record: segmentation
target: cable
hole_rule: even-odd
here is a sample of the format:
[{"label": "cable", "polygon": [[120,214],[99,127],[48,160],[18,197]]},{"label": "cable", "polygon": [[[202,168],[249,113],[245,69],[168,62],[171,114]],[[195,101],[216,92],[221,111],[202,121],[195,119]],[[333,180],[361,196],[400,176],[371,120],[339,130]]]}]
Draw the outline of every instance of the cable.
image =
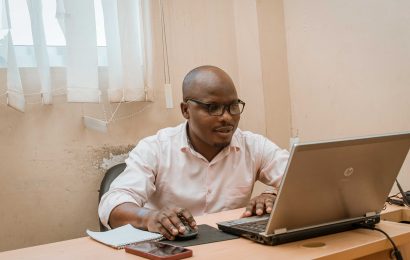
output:
[{"label": "cable", "polygon": [[386,201],[388,204],[393,205],[401,206],[405,206],[405,205],[402,199],[400,198],[391,198],[389,197]]},{"label": "cable", "polygon": [[162,0],[159,0],[160,8],[161,14],[160,12],[161,22],[162,44],[163,54],[163,68],[165,83],[170,83],[169,63],[168,58],[167,41],[166,34],[165,21],[163,4]]},{"label": "cable", "polygon": [[399,190],[402,196],[402,199],[405,205],[409,207],[410,207],[410,203],[407,198],[406,194],[403,190],[397,179],[396,178],[396,183]]},{"label": "cable", "polygon": [[400,194],[402,193],[399,192],[395,194],[388,197],[388,198],[392,198],[396,197]]},{"label": "cable", "polygon": [[387,196],[386,202],[390,204],[391,205],[405,206],[405,203],[404,203],[402,198],[397,195],[402,194],[399,192],[395,194],[388,197]]},{"label": "cable", "polygon": [[120,106],[123,102],[119,102],[117,105],[116,109],[115,109],[110,118],[108,121],[106,119],[107,123],[108,123],[112,122],[114,117],[118,110]]},{"label": "cable", "polygon": [[151,104],[148,104],[139,110],[131,114],[117,118],[114,118],[110,121],[113,122],[121,120],[126,119],[133,117],[138,114],[143,112],[144,111],[154,103],[149,103]]},{"label": "cable", "polygon": [[358,227],[366,229],[375,230],[380,232],[384,234],[390,242],[392,244],[393,248],[392,255],[394,255],[396,259],[397,260],[403,260],[401,253],[394,242],[388,234],[384,231],[374,226],[363,224],[358,224]]}]

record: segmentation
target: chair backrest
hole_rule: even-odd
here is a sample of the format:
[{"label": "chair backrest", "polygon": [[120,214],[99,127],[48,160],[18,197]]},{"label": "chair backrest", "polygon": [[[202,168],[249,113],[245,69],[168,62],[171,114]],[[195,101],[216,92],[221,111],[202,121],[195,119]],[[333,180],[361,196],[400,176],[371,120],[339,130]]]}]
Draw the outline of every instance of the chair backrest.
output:
[{"label": "chair backrest", "polygon": [[[98,201],[100,202],[102,196],[108,191],[113,180],[119,175],[123,172],[126,167],[126,163],[121,163],[114,166],[113,166],[107,170],[101,183],[99,191],[99,199]],[[100,231],[106,231],[107,229],[106,227],[102,225],[101,220],[100,223]]]}]

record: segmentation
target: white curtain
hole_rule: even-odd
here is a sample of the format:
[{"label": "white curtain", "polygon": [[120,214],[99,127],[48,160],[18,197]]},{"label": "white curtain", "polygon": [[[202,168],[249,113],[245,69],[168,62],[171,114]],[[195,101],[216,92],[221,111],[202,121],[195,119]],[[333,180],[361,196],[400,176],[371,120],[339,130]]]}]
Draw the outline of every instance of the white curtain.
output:
[{"label": "white curtain", "polygon": [[29,11],[30,16],[32,33],[34,49],[37,63],[37,68],[40,80],[41,86],[41,92],[42,100],[43,104],[52,104],[52,98],[50,78],[50,74],[49,59],[47,51],[47,47],[45,37],[44,27],[42,15],[42,5],[41,0],[26,0]]},{"label": "white curtain", "polygon": [[107,41],[108,66],[109,84],[108,94],[110,102],[131,101],[142,101],[146,99],[144,73],[143,34],[141,4],[141,0],[123,0],[119,1],[111,0],[102,0],[103,11],[104,15],[105,29]]},{"label": "white curtain", "polygon": [[122,101],[124,95],[123,91],[124,83],[121,49],[121,42],[119,28],[118,17],[118,13],[117,2],[112,0],[102,0],[102,5],[104,17],[104,24],[106,37],[107,49],[108,71],[109,88],[108,89],[108,97],[111,102],[117,102]]},{"label": "white curtain", "polygon": [[7,57],[6,58],[8,66],[7,69],[7,101],[8,105],[20,111],[24,112],[25,106],[25,100],[21,80],[19,70],[17,66],[16,56],[11,33],[10,30],[10,22],[9,11],[8,0],[4,0],[2,4],[3,6],[3,28],[8,29],[3,41],[3,47],[6,48]]},{"label": "white curtain", "polygon": [[96,30],[94,10],[94,0],[64,0],[65,16],[58,18],[65,20],[60,23],[64,23],[65,28],[66,48],[67,55],[66,60],[67,94],[67,100],[70,102],[100,102],[100,92],[98,82],[98,66]]},{"label": "white curtain", "polygon": [[64,0],[56,0],[56,18],[63,33],[64,34],[66,33],[65,26],[65,20],[66,12],[64,6]]},{"label": "white curtain", "polygon": [[[108,97],[111,102],[132,101],[147,101],[147,91],[145,69],[146,63],[144,50],[142,0],[101,0],[102,4],[105,26],[107,59],[108,67]],[[101,92],[98,79],[98,59],[94,0],[56,0],[56,18],[64,34],[66,43],[65,52],[65,61],[67,85],[67,102],[100,102]],[[26,0],[30,17],[36,65],[41,85],[42,104],[51,104],[53,89],[50,70],[51,64],[46,41],[47,32],[44,25],[43,16],[42,0]],[[9,105],[24,112],[25,100],[20,75],[10,30],[10,21],[8,7],[8,0],[0,0],[0,47],[4,48],[3,52],[6,59],[7,73],[7,96]]]},{"label": "white curtain", "polygon": [[5,6],[5,0],[0,0],[0,40],[2,40],[7,34],[9,30],[9,26],[8,25],[6,13]]}]

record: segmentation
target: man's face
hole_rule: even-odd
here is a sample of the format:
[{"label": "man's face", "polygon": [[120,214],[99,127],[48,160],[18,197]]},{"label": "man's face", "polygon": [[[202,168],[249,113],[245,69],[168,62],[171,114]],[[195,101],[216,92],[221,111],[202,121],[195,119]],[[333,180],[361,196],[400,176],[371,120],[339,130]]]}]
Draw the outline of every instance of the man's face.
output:
[{"label": "man's face", "polygon": [[[183,115],[188,119],[189,131],[188,131],[190,139],[195,149],[202,154],[210,152],[217,152],[226,146],[230,144],[233,135],[238,125],[240,119],[240,115],[231,115],[227,106],[224,112],[221,116],[210,115],[206,106],[193,101],[189,101],[185,103],[186,114]],[[228,105],[237,102],[238,98],[236,91],[231,81],[227,82],[223,80],[218,80],[204,86],[201,86],[192,91],[188,98],[194,99],[201,102],[209,104],[221,104]]]}]

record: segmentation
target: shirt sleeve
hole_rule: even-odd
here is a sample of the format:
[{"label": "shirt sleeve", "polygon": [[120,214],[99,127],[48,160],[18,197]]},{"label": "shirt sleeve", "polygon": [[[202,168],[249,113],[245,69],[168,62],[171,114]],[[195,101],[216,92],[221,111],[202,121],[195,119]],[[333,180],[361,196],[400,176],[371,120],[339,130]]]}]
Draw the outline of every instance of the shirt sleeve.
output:
[{"label": "shirt sleeve", "polygon": [[136,147],[130,152],[129,156],[125,161],[127,165],[125,169],[112,183],[109,190],[102,196],[98,210],[99,216],[102,224],[108,228],[110,228],[108,223],[111,212],[116,206],[128,202],[134,203],[142,208],[152,193],[156,190],[155,183],[157,164],[158,166],[158,154],[155,142],[145,139],[140,141]]},{"label": "shirt sleeve", "polygon": [[261,156],[260,167],[258,176],[258,180],[267,185],[275,188],[275,190],[279,187],[286,168],[289,157],[289,153],[287,150],[279,148],[278,146],[266,138],[260,135],[260,147],[261,151],[260,156]]}]

